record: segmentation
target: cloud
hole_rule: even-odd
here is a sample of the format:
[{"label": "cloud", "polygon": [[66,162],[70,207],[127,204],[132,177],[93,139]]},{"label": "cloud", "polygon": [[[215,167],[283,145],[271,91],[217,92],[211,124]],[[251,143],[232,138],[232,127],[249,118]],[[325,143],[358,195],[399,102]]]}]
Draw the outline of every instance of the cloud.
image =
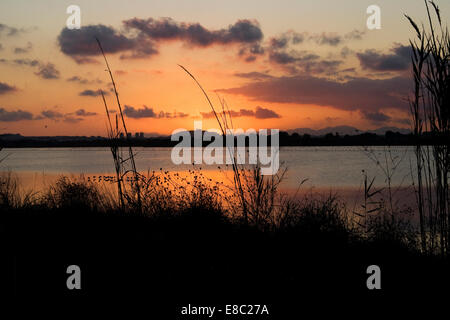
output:
[{"label": "cloud", "polygon": [[[262,119],[281,118],[281,116],[275,112],[275,111],[258,106],[257,106],[255,110],[255,111],[247,109],[240,109],[239,111],[231,110],[228,112],[224,112],[228,115],[231,115],[232,118],[245,117],[253,117],[257,119]],[[201,116],[206,119],[213,118],[215,118],[215,114],[211,111],[212,112],[200,112]]]},{"label": "cloud", "polygon": [[20,109],[12,111],[8,111],[3,108],[0,108],[0,122],[12,122],[26,120],[44,120],[48,119],[56,122],[63,121],[69,123],[77,123],[81,121],[86,117],[94,116],[98,114],[94,112],[88,112],[83,109],[78,109],[77,111],[70,113],[62,113],[56,110],[48,109],[41,111],[38,115],[34,116],[31,112],[25,111]]},{"label": "cloud", "polygon": [[19,65],[24,65],[33,67],[38,66],[42,64],[41,62],[35,59],[34,60],[26,59],[16,59],[12,61],[14,62],[12,63]]},{"label": "cloud", "polygon": [[341,36],[336,33],[323,33],[322,34],[312,35],[309,39],[314,40],[317,44],[321,45],[325,45],[336,46],[342,43],[343,39],[342,36]]},{"label": "cloud", "polygon": [[282,103],[313,104],[323,106],[330,106],[344,110],[364,110],[372,112],[385,108],[394,108],[402,110],[408,110],[408,104],[404,99],[410,91],[410,78],[396,77],[388,79],[383,79],[353,78],[346,82],[339,82],[323,78],[306,75],[291,76],[275,77],[267,80],[250,83],[239,87],[216,90],[220,92],[244,95],[255,101],[261,101],[273,103]]},{"label": "cloud", "polygon": [[[93,97],[101,96],[102,91],[99,89],[94,91],[94,90],[87,89],[79,93],[80,96],[84,96]],[[108,95],[108,92],[104,91],[103,92],[104,95]]]},{"label": "cloud", "polygon": [[335,72],[339,66],[344,62],[340,60],[324,60],[319,56],[313,53],[306,51],[299,51],[293,50],[289,53],[285,52],[274,51],[270,53],[269,57],[269,61],[280,66],[284,67],[289,73],[293,74],[297,74],[301,72],[310,74],[329,73]]},{"label": "cloud", "polygon": [[53,63],[45,63],[35,59],[31,60],[32,59],[16,59],[12,60],[0,59],[0,62],[5,63],[12,63],[16,65],[33,67],[39,69],[34,74],[44,79],[60,79],[60,72]]},{"label": "cloud", "polygon": [[68,82],[75,82],[81,84],[88,84],[97,83],[99,84],[103,82],[103,81],[99,79],[93,80],[86,79],[78,76],[73,76],[67,79]]},{"label": "cloud", "polygon": [[362,113],[364,118],[374,123],[378,123],[387,122],[391,120],[391,117],[387,115],[382,112],[371,112],[363,111]]},{"label": "cloud", "polygon": [[50,119],[54,120],[59,119],[64,117],[64,114],[61,113],[57,111],[51,110],[44,110],[38,115],[36,119],[40,120],[41,119]]},{"label": "cloud", "polygon": [[11,36],[15,36],[20,34],[21,33],[25,33],[26,31],[24,28],[20,29],[3,24],[0,23],[0,36],[2,36],[4,34],[11,37]]},{"label": "cloud", "polygon": [[0,82],[0,95],[15,91],[18,90],[15,87],[10,85],[6,83]]},{"label": "cloud", "polygon": [[3,46],[0,42],[0,51],[3,50]]},{"label": "cloud", "polygon": [[114,28],[99,24],[100,25],[92,25],[84,26],[79,29],[72,29],[64,28],[60,33],[57,39],[61,52],[73,58],[80,63],[92,62],[92,60],[82,58],[85,56],[96,56],[101,54],[95,38],[100,40],[105,53],[115,53],[133,49],[136,47],[136,40],[127,38],[126,36],[117,32]]},{"label": "cloud", "polygon": [[62,120],[63,121],[69,123],[77,123],[84,120],[85,117],[88,117],[97,115],[97,113],[93,112],[88,112],[84,109],[79,109],[74,112],[66,113],[62,113],[55,110],[47,109],[49,110],[43,110],[40,114],[35,117],[34,116],[34,120],[41,120],[48,119],[53,120],[57,122]]},{"label": "cloud", "polygon": [[128,28],[138,30],[147,36],[152,40],[156,41],[171,40],[180,40],[185,42],[190,45],[204,47],[216,44],[245,43],[255,43],[262,40],[263,34],[257,22],[248,20],[239,20],[234,24],[222,29],[216,30],[210,30],[197,23],[193,23],[177,22],[170,18],[152,19],[154,18],[144,19],[135,18],[124,21],[124,25]]},{"label": "cloud", "polygon": [[39,67],[39,69],[36,73],[35,71],[35,75],[39,76],[44,79],[58,79],[60,78],[60,74],[59,70],[56,69],[55,65],[51,63],[46,63],[48,64],[41,64]]},{"label": "cloud", "polygon": [[22,54],[30,52],[32,50],[32,46],[33,47],[31,42],[28,42],[26,47],[15,47],[14,49],[14,53],[17,54]]},{"label": "cloud", "polygon": [[269,109],[263,108],[257,105],[255,113],[255,118],[260,119],[278,118],[282,117],[280,115],[273,111]]},{"label": "cloud", "polygon": [[373,49],[369,49],[361,53],[356,54],[363,69],[367,69],[375,71],[401,71],[409,69],[411,61],[411,56],[412,52],[409,46],[400,45],[398,44],[392,50],[391,48],[392,54],[382,54],[377,51]]},{"label": "cloud", "polygon": [[355,30],[352,31],[343,35],[336,33],[329,33],[311,34],[307,32],[300,33],[291,30],[283,33],[277,36],[271,38],[268,45],[269,49],[274,50],[288,49],[290,45],[294,45],[301,44],[307,41],[312,41],[319,45],[323,45],[336,46],[341,44],[346,41],[357,40],[361,40],[363,35],[365,34],[365,31]]},{"label": "cloud", "polygon": [[197,23],[177,22],[170,18],[155,19],[151,18],[145,19],[135,18],[123,21],[126,31],[120,32],[112,27],[100,24],[84,26],[79,29],[71,30],[67,28],[62,29],[57,39],[61,52],[72,58],[78,63],[87,63],[96,62],[91,57],[101,55],[95,37],[100,40],[105,53],[122,53],[121,58],[125,59],[150,57],[158,53],[157,44],[166,41],[179,40],[192,47],[206,47],[216,44],[226,45],[235,43],[243,45],[253,45],[248,48],[253,55],[262,49],[256,45],[263,39],[263,34],[257,22],[248,20],[240,20],[226,28],[215,30],[210,30]]},{"label": "cloud", "polygon": [[31,120],[34,118],[33,117],[32,113],[19,109],[14,111],[8,111],[3,108],[0,108],[0,121],[5,122],[12,122],[24,120]]},{"label": "cloud", "polygon": [[367,33],[363,30],[358,30],[356,29],[344,35],[344,39],[349,40],[362,40],[363,36]]},{"label": "cloud", "polygon": [[148,107],[144,105],[142,108],[138,109],[133,107],[134,106],[125,105],[124,108],[124,113],[127,117],[136,119],[147,118],[183,118],[188,116],[189,115],[182,112],[176,112],[172,113],[160,111],[159,113],[156,113],[153,109]]},{"label": "cloud", "polygon": [[82,117],[94,116],[98,114],[94,112],[88,112],[84,110],[86,109],[77,109],[79,110],[75,111],[75,115]]},{"label": "cloud", "polygon": [[269,40],[269,48],[274,50],[285,49],[291,44],[296,45],[304,42],[306,38],[307,33],[300,33],[292,31],[287,31],[277,36],[273,37]]}]

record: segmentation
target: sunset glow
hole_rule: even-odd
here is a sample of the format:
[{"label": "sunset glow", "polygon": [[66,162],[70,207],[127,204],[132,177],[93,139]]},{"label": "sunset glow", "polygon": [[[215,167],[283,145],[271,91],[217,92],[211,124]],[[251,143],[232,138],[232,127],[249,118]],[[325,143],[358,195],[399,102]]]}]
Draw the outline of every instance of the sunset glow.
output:
[{"label": "sunset glow", "polygon": [[[116,105],[104,64],[94,42],[95,35],[103,42],[115,77],[130,131],[161,134],[169,134],[177,128],[193,129],[193,120],[202,118],[207,129],[217,127],[215,120],[207,117],[210,109],[201,93],[189,77],[176,64],[184,65],[197,77],[219,107],[218,96],[225,99],[230,109],[235,111],[234,125],[241,128],[278,128],[282,130],[306,127],[317,129],[331,126],[348,125],[363,129],[390,126],[408,128],[408,106],[405,99],[410,92],[410,56],[407,39],[414,35],[403,13],[424,19],[420,1],[377,1],[382,10],[382,29],[369,31],[366,26],[368,1],[292,1],[281,1],[274,7],[272,1],[192,1],[188,2],[162,1],[132,1],[132,5],[119,1],[77,1],[81,10],[81,30],[65,30],[69,1],[41,1],[37,2],[5,0],[0,3],[0,132],[27,135],[106,135],[106,118],[102,101],[97,92],[100,88],[109,94],[106,98],[112,110]],[[442,2],[442,11],[450,11],[450,4]]]}]

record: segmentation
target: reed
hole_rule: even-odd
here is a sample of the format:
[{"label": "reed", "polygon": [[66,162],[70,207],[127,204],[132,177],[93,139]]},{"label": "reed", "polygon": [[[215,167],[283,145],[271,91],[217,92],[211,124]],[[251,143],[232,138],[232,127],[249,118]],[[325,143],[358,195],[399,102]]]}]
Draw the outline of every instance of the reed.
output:
[{"label": "reed", "polygon": [[[233,215],[239,217],[243,217],[244,223],[263,226],[270,221],[276,219],[278,202],[274,199],[278,196],[278,187],[283,179],[286,172],[286,168],[281,168],[277,174],[269,177],[264,177],[261,173],[259,162],[250,170],[239,164],[235,150],[227,146],[230,157],[233,176],[233,182],[234,194],[237,195],[237,202],[239,206],[233,204],[229,206],[234,210]],[[218,124],[223,137],[231,134],[231,139],[235,140],[233,121],[231,113],[225,100],[219,97],[220,109],[215,107],[210,98],[202,86],[192,73],[183,66],[179,65],[195,82],[205,97],[213,113]]]},{"label": "reed", "polygon": [[[428,19],[428,26],[419,26],[411,17],[405,15],[416,32],[416,38],[410,41],[412,52],[412,67],[414,82],[414,95],[410,100],[410,108],[413,121],[413,128],[416,144],[415,148],[417,165],[416,184],[415,188],[420,221],[421,247],[424,252],[433,253],[438,250],[442,256],[450,254],[450,217],[449,213],[450,201],[448,181],[450,164],[450,67],[449,61],[450,53],[450,38],[448,27],[443,25],[439,6],[433,1],[424,0]],[[425,145],[423,142],[426,137],[432,139],[433,145]]]},{"label": "reed", "polygon": [[[115,115],[115,124],[113,126],[109,110],[103,91],[101,91],[102,98],[106,111],[109,127],[107,127],[109,140],[110,140],[110,148],[114,162],[117,180],[118,196],[121,208],[125,210],[125,200],[127,200],[127,204],[135,207],[140,213],[142,210],[141,188],[140,181],[142,180],[140,175],[136,168],[135,157],[129,138],[128,132],[121,105],[115,81],[110,67],[102,46],[100,40],[96,38],[97,43],[104,59],[108,74],[110,78],[116,101],[119,113],[119,117]],[[125,158],[120,147],[120,133],[124,134],[127,143],[128,157]],[[132,176],[131,192],[127,191],[124,179],[130,172]]]}]

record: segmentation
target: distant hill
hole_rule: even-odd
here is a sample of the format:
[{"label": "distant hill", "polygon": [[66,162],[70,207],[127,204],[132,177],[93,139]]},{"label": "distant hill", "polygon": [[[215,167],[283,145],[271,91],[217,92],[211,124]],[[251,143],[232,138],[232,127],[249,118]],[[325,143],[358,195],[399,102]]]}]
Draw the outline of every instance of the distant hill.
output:
[{"label": "distant hill", "polygon": [[286,131],[290,134],[297,133],[301,135],[306,134],[313,136],[324,136],[329,133],[338,134],[342,136],[349,135],[358,135],[364,133],[372,133],[380,135],[384,135],[387,131],[398,132],[402,134],[409,134],[411,131],[408,129],[393,127],[382,127],[377,129],[371,130],[361,130],[357,128],[350,126],[337,126],[333,127],[328,127],[321,129],[316,130],[309,128],[299,128],[288,130]]}]

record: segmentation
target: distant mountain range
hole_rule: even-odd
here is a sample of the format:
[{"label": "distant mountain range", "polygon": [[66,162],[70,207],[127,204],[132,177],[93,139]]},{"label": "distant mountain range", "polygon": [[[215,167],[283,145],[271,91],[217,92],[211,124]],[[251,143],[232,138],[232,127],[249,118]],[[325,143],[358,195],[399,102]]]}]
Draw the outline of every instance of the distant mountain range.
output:
[{"label": "distant mountain range", "polygon": [[313,136],[323,136],[329,133],[338,134],[342,136],[349,135],[356,135],[364,133],[372,133],[380,135],[384,135],[386,132],[390,131],[394,132],[398,132],[402,134],[407,134],[411,133],[411,130],[403,128],[393,127],[382,127],[377,129],[371,130],[361,130],[357,128],[350,126],[336,126],[334,127],[328,127],[321,129],[316,130],[309,128],[299,128],[288,130],[286,131],[290,134],[297,133],[301,135],[306,134]]}]

